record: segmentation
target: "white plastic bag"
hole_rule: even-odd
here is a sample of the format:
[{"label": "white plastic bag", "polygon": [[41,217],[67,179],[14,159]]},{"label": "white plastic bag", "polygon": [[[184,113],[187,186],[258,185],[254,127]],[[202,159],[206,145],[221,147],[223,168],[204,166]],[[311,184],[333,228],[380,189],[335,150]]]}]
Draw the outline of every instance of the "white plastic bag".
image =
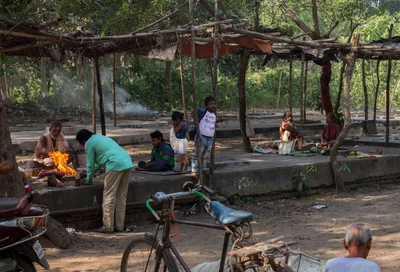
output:
[{"label": "white plastic bag", "polygon": [[286,140],[284,140],[275,141],[278,143],[278,153],[281,154],[288,154],[294,151],[295,143],[295,141]]}]

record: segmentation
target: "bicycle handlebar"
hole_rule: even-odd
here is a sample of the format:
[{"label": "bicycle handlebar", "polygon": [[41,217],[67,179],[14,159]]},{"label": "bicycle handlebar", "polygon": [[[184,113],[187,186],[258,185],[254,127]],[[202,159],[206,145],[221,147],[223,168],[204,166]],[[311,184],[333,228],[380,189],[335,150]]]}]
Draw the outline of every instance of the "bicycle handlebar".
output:
[{"label": "bicycle handlebar", "polygon": [[184,192],[176,192],[168,194],[161,192],[154,193],[146,202],[146,206],[152,213],[156,218],[157,220],[161,219],[151,206],[150,203],[154,201],[157,205],[169,199],[176,199],[194,194],[200,196],[202,200],[203,199],[210,200],[204,194],[199,191],[203,190],[211,194],[215,194],[215,193],[212,189],[207,186],[203,185],[199,185],[194,189],[190,191]]}]

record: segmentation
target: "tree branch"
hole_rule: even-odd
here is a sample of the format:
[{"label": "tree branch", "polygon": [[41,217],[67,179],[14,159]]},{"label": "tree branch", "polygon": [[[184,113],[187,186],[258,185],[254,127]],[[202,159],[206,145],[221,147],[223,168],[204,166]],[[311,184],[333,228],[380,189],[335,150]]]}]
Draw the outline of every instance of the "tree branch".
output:
[{"label": "tree branch", "polygon": [[314,31],[316,36],[321,37],[320,33],[318,17],[318,9],[316,0],[312,0],[312,14],[314,26]]},{"label": "tree branch", "polygon": [[320,38],[320,36],[309,28],[306,24],[301,21],[288,7],[286,4],[287,3],[283,3],[279,6],[286,12],[287,17],[288,15],[292,20],[294,22],[298,25],[300,29],[302,29],[305,33],[309,33],[308,36],[313,40],[321,39]]}]

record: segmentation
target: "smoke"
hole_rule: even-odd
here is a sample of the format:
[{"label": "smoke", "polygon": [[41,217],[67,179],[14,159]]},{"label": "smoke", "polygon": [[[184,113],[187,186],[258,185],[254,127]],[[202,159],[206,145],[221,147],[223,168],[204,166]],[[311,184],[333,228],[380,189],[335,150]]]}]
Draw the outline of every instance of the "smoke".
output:
[{"label": "smoke", "polygon": [[[54,94],[57,98],[56,101],[60,101],[63,106],[82,106],[90,108],[92,107],[92,103],[91,76],[87,78],[87,82],[84,84],[78,80],[70,73],[57,67],[50,70],[51,77],[54,83]],[[131,100],[129,93],[119,86],[116,86],[116,110],[117,114],[147,115],[154,113],[144,106]],[[111,81],[111,76],[112,70],[108,67],[106,68],[102,68],[100,73],[101,77],[103,98],[104,108],[106,112],[113,112],[113,101]],[[96,108],[99,109],[98,104],[99,100],[97,90],[96,91]]]},{"label": "smoke", "polygon": [[[117,114],[124,114],[143,115],[147,115],[153,113],[145,107],[144,106],[134,102],[129,102],[130,95],[123,89],[119,87],[116,86],[116,110]],[[113,112],[113,105],[112,98],[107,100],[108,101],[104,103],[105,110],[106,108],[109,112]]]}]

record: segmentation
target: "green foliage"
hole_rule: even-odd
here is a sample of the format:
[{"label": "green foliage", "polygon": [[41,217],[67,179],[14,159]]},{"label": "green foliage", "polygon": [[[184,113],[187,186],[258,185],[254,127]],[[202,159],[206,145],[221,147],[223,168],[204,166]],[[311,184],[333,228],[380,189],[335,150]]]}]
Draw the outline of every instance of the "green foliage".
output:
[{"label": "green foliage", "polygon": [[351,170],[346,163],[344,163],[339,167],[338,171],[341,172],[345,173],[348,172],[346,173],[351,173]]},{"label": "green foliage", "polygon": [[311,172],[316,172],[317,170],[315,166],[312,165],[307,167],[305,172],[300,172],[302,173],[292,175],[292,182],[296,184],[297,184],[296,190],[300,193],[303,192],[304,187],[306,187],[310,189],[311,191],[311,189],[308,183],[308,177],[307,175]]}]

